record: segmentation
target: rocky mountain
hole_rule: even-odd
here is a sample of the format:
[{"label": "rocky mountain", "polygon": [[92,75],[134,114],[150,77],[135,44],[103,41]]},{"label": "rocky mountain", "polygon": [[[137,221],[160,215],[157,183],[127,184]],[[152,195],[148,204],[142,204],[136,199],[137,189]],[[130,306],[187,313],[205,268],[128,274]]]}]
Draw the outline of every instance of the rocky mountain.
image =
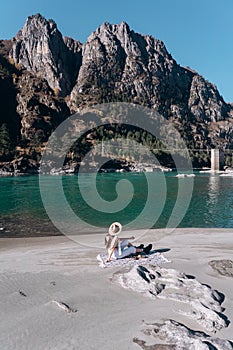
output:
[{"label": "rocky mountain", "polygon": [[25,69],[23,69],[16,64],[12,64],[12,62],[9,58],[9,50],[12,50],[12,46],[2,41],[0,44],[0,87],[1,91],[0,104],[1,111],[0,122],[0,151],[1,161],[14,159],[18,155],[35,153],[35,148],[40,146],[43,142],[46,142],[52,131],[66,118],[70,115],[70,111],[65,102],[61,97],[57,96],[51,88],[46,80]]},{"label": "rocky mountain", "polygon": [[105,23],[92,33],[84,44],[71,38],[63,37],[53,20],[47,20],[39,14],[27,18],[24,26],[13,39],[0,41],[0,118],[0,161],[10,162],[25,155],[38,163],[40,156],[41,149],[51,132],[61,121],[84,106],[102,102],[123,101],[144,105],[156,110],[175,125],[182,134],[190,149],[205,149],[213,147],[233,148],[233,105],[225,102],[216,87],[190,68],[180,66],[168,52],[163,42],[152,37],[135,33],[125,22],[115,25]]},{"label": "rocky mountain", "polygon": [[73,85],[74,85],[81,63],[81,43],[70,38],[63,38],[57,27],[56,23],[52,20],[47,20],[39,14],[28,18],[23,28],[17,34],[13,40],[12,48],[9,54],[9,58],[18,66],[32,72],[37,76],[45,78],[52,89],[61,95],[64,96],[70,93]]}]

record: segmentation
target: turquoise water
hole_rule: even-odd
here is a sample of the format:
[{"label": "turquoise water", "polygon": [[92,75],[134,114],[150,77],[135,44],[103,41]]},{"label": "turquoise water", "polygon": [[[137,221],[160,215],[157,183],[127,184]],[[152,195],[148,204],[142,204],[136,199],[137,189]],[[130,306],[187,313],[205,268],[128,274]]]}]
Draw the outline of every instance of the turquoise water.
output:
[{"label": "turquoise water", "polygon": [[[94,174],[79,175],[82,181],[81,185],[78,184],[78,176],[64,176],[62,180],[64,192],[67,200],[73,210],[83,221],[99,227],[107,227],[112,221],[119,221],[125,224],[129,223],[139,217],[145,205],[148,194],[148,185],[144,175],[129,173],[124,174],[111,173],[107,174],[98,174],[96,183],[99,194],[107,201],[117,200],[116,184],[121,180],[126,180],[131,182],[134,191],[132,200],[126,207],[114,213],[102,212],[100,201],[96,200],[96,209],[90,208],[84,200],[80,192],[80,188],[92,198],[95,194],[91,186]],[[0,178],[1,197],[0,202],[0,227],[4,227],[0,234],[10,236],[59,234],[59,232],[53,225],[48,217],[41,200],[38,176],[25,176],[23,177],[10,177]],[[178,227],[233,228],[233,198],[232,194],[233,184],[233,177],[222,177],[218,175],[202,174],[196,174],[191,201],[188,209]],[[151,215],[156,217],[153,227],[157,228],[166,227],[177,199],[178,187],[178,180],[174,173],[163,174],[165,183],[161,182],[156,172],[148,175],[152,184],[150,192],[154,204],[150,206],[146,214],[141,216],[138,228],[147,226]],[[57,184],[61,178],[56,176],[43,176],[45,186],[54,198],[54,209],[63,221],[64,212],[57,195]],[[121,194],[126,202],[129,194],[128,184]],[[162,208],[157,209],[161,204],[165,188],[161,185],[166,185],[165,202]],[[185,192],[181,202],[185,200]],[[160,209],[162,214],[158,214]]]}]

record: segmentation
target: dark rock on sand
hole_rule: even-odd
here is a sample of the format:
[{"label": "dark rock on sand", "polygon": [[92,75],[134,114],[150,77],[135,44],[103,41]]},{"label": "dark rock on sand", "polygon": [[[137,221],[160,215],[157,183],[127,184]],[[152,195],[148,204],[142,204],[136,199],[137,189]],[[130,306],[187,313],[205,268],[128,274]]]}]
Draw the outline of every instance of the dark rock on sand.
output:
[{"label": "dark rock on sand", "polygon": [[233,261],[231,260],[213,260],[209,262],[209,264],[212,268],[215,271],[219,274],[223,276],[232,277],[233,277]]},{"label": "dark rock on sand", "polygon": [[[224,313],[223,315],[224,309],[221,305],[224,299],[223,294],[213,289],[205,284],[200,283],[196,278],[190,278],[190,276],[178,271],[174,269],[167,269],[156,266],[151,266],[146,268],[141,266],[135,267],[134,265],[130,270],[124,271],[113,275],[112,281],[118,283],[123,287],[139,293],[147,297],[167,300],[171,300],[175,302],[182,303],[187,306],[186,311],[178,310],[178,313],[198,323],[203,330],[214,333],[228,326],[230,322]],[[151,279],[150,275],[156,276],[156,279]]]},{"label": "dark rock on sand", "polygon": [[146,341],[142,339],[134,338],[133,342],[137,344],[144,350],[209,350],[207,349],[216,350],[233,350],[233,344],[231,341],[223,339],[213,337],[203,332],[196,331],[189,328],[184,325],[173,320],[168,320],[161,324],[157,323],[144,325],[142,332],[147,338],[150,342],[155,341],[155,344],[151,345],[147,345]]}]

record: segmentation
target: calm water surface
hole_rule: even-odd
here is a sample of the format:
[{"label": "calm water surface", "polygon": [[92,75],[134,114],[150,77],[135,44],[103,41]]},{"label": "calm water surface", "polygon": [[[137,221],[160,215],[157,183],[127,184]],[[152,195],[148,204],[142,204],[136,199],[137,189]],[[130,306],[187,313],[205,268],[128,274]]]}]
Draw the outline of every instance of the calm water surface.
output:
[{"label": "calm water surface", "polygon": [[[23,177],[10,177],[0,178],[0,227],[5,227],[0,232],[0,236],[60,234],[58,230],[53,226],[46,213],[41,200],[38,176],[25,176]],[[120,180],[125,179],[131,182],[134,190],[134,195],[129,205],[116,213],[104,213],[89,207],[81,196],[77,175],[62,177],[64,192],[73,211],[83,220],[98,227],[106,227],[112,222],[116,220],[126,224],[139,216],[145,205],[148,194],[148,187],[144,174],[137,174],[129,173],[123,174],[111,173],[109,174],[98,174],[96,183],[99,194],[107,201],[112,201],[117,198],[116,185]],[[218,175],[202,174],[196,174],[194,181],[194,188],[190,205],[179,227],[233,228],[233,177],[222,177]],[[153,226],[156,228],[165,227],[168,221],[176,201],[178,189],[178,180],[174,173],[167,173],[165,179],[167,192],[165,204],[160,216]],[[54,176],[45,176],[44,181],[49,190],[53,192],[54,199],[54,208],[59,214],[62,220],[63,214],[58,197],[56,201],[56,184],[61,178]],[[158,174],[151,173],[150,178],[156,189],[152,195],[155,205],[150,207],[148,216],[156,212],[156,203],[160,203],[164,188],[158,189]],[[91,196],[95,194],[90,186],[94,174],[82,174],[82,189]],[[146,214],[140,222],[141,227],[146,226],[148,218]],[[129,195],[126,189],[122,194],[126,200]]]}]

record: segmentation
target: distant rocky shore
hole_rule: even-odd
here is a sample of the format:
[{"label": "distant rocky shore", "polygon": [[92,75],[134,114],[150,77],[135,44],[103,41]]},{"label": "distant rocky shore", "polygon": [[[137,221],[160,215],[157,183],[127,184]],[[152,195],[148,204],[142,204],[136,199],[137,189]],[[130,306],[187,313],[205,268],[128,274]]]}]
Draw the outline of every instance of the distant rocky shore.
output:
[{"label": "distant rocky shore", "polygon": [[[22,156],[10,162],[0,162],[0,177],[7,176],[33,175],[40,174],[61,175],[65,175],[78,174],[81,166],[82,166],[82,172],[87,173],[98,173],[96,172],[105,173],[110,173],[138,172],[136,173],[145,172],[169,172],[176,171],[176,169],[172,167],[168,167],[161,165],[153,165],[153,164],[144,162],[144,163],[133,161],[120,160],[116,160],[106,161],[105,165],[100,166],[97,162],[92,162],[91,164],[87,164],[80,162],[70,162],[61,167],[57,167],[55,163],[51,161],[47,164],[43,164],[43,171],[40,170],[41,165],[34,160],[29,157],[31,156]],[[233,175],[233,168],[225,166],[224,170],[215,172],[223,176],[228,176]],[[211,172],[211,169],[207,167],[201,168],[194,168],[193,170],[199,171],[202,173],[206,173]],[[182,173],[176,176],[182,177],[182,175],[186,175]]]},{"label": "distant rocky shore", "polygon": [[[33,160],[28,156],[22,156],[14,161],[8,162],[4,162],[0,163],[0,176],[32,175],[41,173],[53,175],[57,175],[74,174],[78,173],[81,163],[75,162],[70,162],[59,168],[52,162],[43,166],[43,172],[40,171],[40,164]],[[120,173],[125,172],[149,172],[160,171],[167,172],[172,171],[172,168],[167,167],[160,165],[153,166],[152,164],[133,162],[128,162],[124,160],[118,160],[109,162],[99,168],[98,163],[88,164],[82,164],[82,172],[100,172],[105,173],[112,172],[116,172]]]}]

